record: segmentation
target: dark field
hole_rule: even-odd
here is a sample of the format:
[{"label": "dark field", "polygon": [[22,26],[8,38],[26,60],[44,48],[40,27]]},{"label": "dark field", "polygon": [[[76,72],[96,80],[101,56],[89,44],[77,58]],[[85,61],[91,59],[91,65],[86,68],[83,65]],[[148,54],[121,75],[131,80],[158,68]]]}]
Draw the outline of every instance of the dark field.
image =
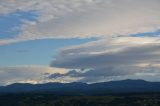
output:
[{"label": "dark field", "polygon": [[135,94],[117,95],[99,96],[57,96],[50,94],[9,94],[7,95],[1,95],[0,98],[0,106],[160,106],[160,94]]}]

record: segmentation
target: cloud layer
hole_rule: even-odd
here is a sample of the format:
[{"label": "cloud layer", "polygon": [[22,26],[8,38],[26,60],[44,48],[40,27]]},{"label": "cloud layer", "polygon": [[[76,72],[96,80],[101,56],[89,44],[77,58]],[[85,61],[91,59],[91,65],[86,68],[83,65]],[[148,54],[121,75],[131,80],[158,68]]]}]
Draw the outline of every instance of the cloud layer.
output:
[{"label": "cloud layer", "polygon": [[[8,15],[12,13],[16,13],[17,11],[28,12],[33,11],[31,12],[36,13],[36,20],[32,21],[26,21],[20,26],[21,33],[12,39],[0,39],[0,45],[4,45],[12,43],[21,42],[29,40],[43,39],[64,38],[62,39],[97,37],[99,40],[84,44],[76,46],[72,46],[67,48],[61,49],[60,53],[55,58],[51,64],[51,67],[64,68],[71,71],[64,73],[48,73],[48,68],[28,67],[27,68],[23,66],[22,67],[0,68],[0,77],[2,82],[9,83],[23,81],[31,81],[33,82],[42,81],[39,77],[43,68],[43,73],[47,72],[47,78],[56,80],[57,79],[62,81],[67,80],[76,80],[80,81],[93,82],[97,80],[101,81],[105,78],[111,78],[123,76],[137,75],[140,76],[159,75],[160,53],[160,38],[156,37],[152,38],[146,37],[128,37],[134,34],[141,36],[138,34],[146,34],[151,33],[154,37],[154,32],[158,32],[160,28],[160,19],[159,21],[160,13],[160,0],[26,0],[0,0],[0,16],[4,15]],[[37,73],[37,68],[41,72]],[[29,69],[31,71],[28,73]],[[18,75],[19,77],[15,77]]]},{"label": "cloud layer", "polygon": [[[28,65],[30,66],[25,65],[27,66],[12,66],[4,67],[0,67],[0,86],[3,85],[14,83],[16,82],[17,83],[42,83],[50,81],[45,80],[46,75],[48,75],[52,73],[52,74],[55,73],[64,73],[68,70],[64,69],[52,68],[53,67],[42,66]],[[53,81],[57,81],[59,80],[55,80]],[[49,80],[52,81],[54,80]]]},{"label": "cloud layer", "polygon": [[0,40],[0,45],[4,44],[17,42],[21,41],[37,39],[56,38],[76,38],[97,37],[116,36],[123,35],[127,36],[131,34],[146,32],[150,32],[158,30],[160,27],[160,21],[159,19],[160,15],[159,11],[160,9],[159,4],[160,6],[160,0],[140,0],[142,1],[136,0],[68,0],[70,1],[62,0],[35,0],[37,1],[30,0],[24,1],[26,0],[14,0],[10,1],[2,0],[0,6],[0,14],[7,14],[12,13],[18,11],[36,11],[39,15],[37,22],[29,22],[21,27],[22,32],[16,39],[12,40],[11,39],[7,40]]},{"label": "cloud layer", "polygon": [[86,68],[102,66],[111,65],[121,65],[126,64],[124,65],[137,64],[144,64],[146,63],[151,64],[159,62],[159,58],[156,57],[160,57],[160,50],[159,52],[160,47],[159,42],[160,44],[160,39],[158,38],[135,38],[130,37],[124,38],[119,37],[121,38],[115,38],[108,40],[101,40],[88,43],[76,46],[74,46],[62,49],[61,51],[54,62],[52,63],[54,66],[66,68]]},{"label": "cloud layer", "polygon": [[[137,38],[128,37],[124,38],[120,37],[121,38],[115,38],[108,40],[101,40],[84,44],[76,46],[74,46],[62,49],[55,59],[51,64],[51,66],[60,68],[75,69],[75,71],[72,71],[65,74],[59,74],[61,75],[55,74],[51,75],[50,78],[63,77],[61,76],[82,77],[86,78],[95,77],[103,77],[120,76],[133,75],[139,73],[153,73],[151,74],[159,73],[160,65],[160,39],[158,38],[141,38],[137,37]],[[150,69],[153,65],[155,69]],[[80,70],[81,71],[76,71],[76,69]]]}]

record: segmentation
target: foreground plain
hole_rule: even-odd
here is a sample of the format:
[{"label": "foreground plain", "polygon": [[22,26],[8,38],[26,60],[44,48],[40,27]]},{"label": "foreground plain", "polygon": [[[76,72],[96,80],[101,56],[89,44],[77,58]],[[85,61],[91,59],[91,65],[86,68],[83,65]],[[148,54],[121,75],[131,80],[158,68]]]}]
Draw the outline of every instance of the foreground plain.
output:
[{"label": "foreground plain", "polygon": [[151,93],[149,94],[124,94],[116,95],[98,96],[58,96],[51,94],[9,94],[1,95],[0,98],[0,106],[160,106],[160,94],[156,93]]}]

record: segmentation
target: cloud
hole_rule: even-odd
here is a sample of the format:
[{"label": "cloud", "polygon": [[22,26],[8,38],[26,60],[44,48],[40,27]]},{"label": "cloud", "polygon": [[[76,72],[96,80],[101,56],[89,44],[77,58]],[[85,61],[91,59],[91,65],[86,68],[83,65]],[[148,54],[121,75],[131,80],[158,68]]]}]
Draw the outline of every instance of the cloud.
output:
[{"label": "cloud", "polygon": [[13,40],[9,39],[10,40],[0,40],[0,44],[12,43],[21,41],[38,39],[57,38],[79,38],[96,37],[117,36],[121,35],[122,36],[127,36],[131,34],[134,34],[146,32],[154,32],[160,28],[160,22],[158,17],[160,17],[160,12],[159,14],[160,6],[159,8],[160,1],[158,0],[128,0],[68,0],[70,1],[62,0],[35,0],[37,1],[30,0],[26,1],[24,0],[18,1],[20,0],[14,0],[10,1],[2,0],[0,6],[0,14],[8,14],[17,11],[17,10],[22,11],[36,11],[39,15],[38,20],[33,24],[27,23],[22,26],[22,33],[18,37]]},{"label": "cloud", "polygon": [[52,64],[53,66],[67,68],[76,68],[74,69],[81,68],[87,68],[103,66],[110,65],[121,65],[126,64],[124,65],[137,64],[151,63],[155,63],[159,62],[159,59],[160,51],[159,52],[160,47],[159,42],[160,44],[160,39],[158,38],[135,38],[129,37],[123,38],[119,37],[121,38],[115,38],[108,40],[101,40],[88,43],[76,46],[74,46],[62,49],[59,54],[55,59]]},{"label": "cloud", "polygon": [[[120,38],[115,38],[108,40],[101,40],[88,43],[76,46],[69,47],[67,48],[61,49],[60,53],[57,55],[51,64],[51,66],[61,68],[80,70],[80,71],[72,71],[65,74],[54,74],[50,76],[50,78],[54,78],[67,76],[74,77],[83,77],[84,79],[94,77],[105,77],[118,76],[122,76],[133,75],[139,73],[153,73],[151,74],[159,73],[160,65],[160,57],[160,40],[157,36],[157,38],[151,38],[147,37],[143,38],[135,37],[134,38],[130,37],[124,37],[126,38],[118,37]],[[81,69],[85,70],[85,69],[89,70],[84,72]],[[151,66],[155,67],[151,69]]]},{"label": "cloud", "polygon": [[49,74],[47,78],[50,79],[58,79],[67,77],[71,77],[77,79],[77,81],[84,82],[93,83],[98,82],[102,82],[112,80],[132,79],[142,79],[150,81],[160,81],[159,79],[160,71],[160,65],[152,65],[144,64],[146,65],[138,66],[119,66],[109,67],[105,67],[101,69],[97,69],[89,70],[85,72],[81,71],[73,70],[66,73],[61,74],[59,73]]},{"label": "cloud", "polygon": [[[0,67],[0,79],[1,85],[4,85],[14,83],[42,83],[47,82],[49,81],[45,80],[45,76],[49,74],[57,73],[57,72],[60,73],[64,73],[68,70],[64,69],[55,68],[46,66],[42,66],[28,65],[30,66],[25,65],[27,66],[14,66]],[[51,81],[57,81],[52,79],[53,80],[50,80]],[[48,74],[46,74],[47,72]]]},{"label": "cloud", "polygon": [[[102,80],[104,76],[108,78],[111,76],[126,76],[136,74],[143,70],[143,65],[149,65],[145,70],[149,68],[151,64],[152,65],[159,64],[160,56],[160,47],[159,45],[160,41],[158,37],[152,38],[147,37],[143,38],[141,37],[149,34],[158,36],[157,33],[160,28],[160,19],[159,21],[160,13],[160,1],[158,0],[67,0],[9,0],[0,0],[0,14],[1,16],[14,13],[18,11],[23,12],[28,12],[33,11],[36,15],[36,20],[30,21],[25,20],[24,24],[21,27],[21,33],[12,39],[2,39],[6,37],[2,37],[0,40],[0,45],[4,45],[14,43],[30,40],[43,39],[64,38],[62,39],[79,38],[98,37],[99,40],[84,44],[70,47],[62,49],[55,59],[51,64],[51,66],[61,68],[65,68],[73,71],[64,74],[58,73],[54,74],[50,77],[57,79],[60,77],[64,77],[69,80],[75,80],[80,77],[82,77],[81,81],[82,80],[89,81],[93,80],[96,75],[96,80]],[[128,37],[132,35],[140,36],[138,37]],[[22,68],[16,67],[16,71]],[[81,72],[83,69],[88,71]],[[11,80],[7,82],[13,81],[11,76]],[[16,79],[16,81],[20,81],[20,79]],[[22,69],[26,70],[25,66]],[[2,70],[7,70],[6,68]],[[14,72],[18,73],[19,71]]]}]

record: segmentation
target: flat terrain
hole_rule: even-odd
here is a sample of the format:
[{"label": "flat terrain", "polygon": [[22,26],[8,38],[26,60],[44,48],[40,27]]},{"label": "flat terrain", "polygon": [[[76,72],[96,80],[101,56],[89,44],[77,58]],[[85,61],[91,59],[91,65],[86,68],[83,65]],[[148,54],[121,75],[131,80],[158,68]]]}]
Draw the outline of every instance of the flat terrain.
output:
[{"label": "flat terrain", "polygon": [[1,95],[0,98],[0,106],[160,106],[160,94],[156,94],[156,93],[154,94],[133,94],[117,95],[99,96],[57,96],[50,94],[13,94]]}]

